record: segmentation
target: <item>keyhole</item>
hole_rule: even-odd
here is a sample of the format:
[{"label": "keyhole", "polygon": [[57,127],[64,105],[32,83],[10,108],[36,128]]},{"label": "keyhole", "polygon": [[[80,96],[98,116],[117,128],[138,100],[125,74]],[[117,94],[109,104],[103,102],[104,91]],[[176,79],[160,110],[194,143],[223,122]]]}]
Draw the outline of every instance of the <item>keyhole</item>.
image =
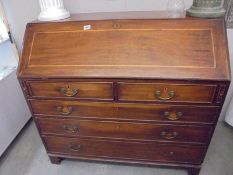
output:
[{"label": "keyhole", "polygon": [[171,152],[169,153],[171,157],[172,156],[174,155],[174,152]]},{"label": "keyhole", "polygon": [[116,129],[120,129],[120,125],[116,125]]}]

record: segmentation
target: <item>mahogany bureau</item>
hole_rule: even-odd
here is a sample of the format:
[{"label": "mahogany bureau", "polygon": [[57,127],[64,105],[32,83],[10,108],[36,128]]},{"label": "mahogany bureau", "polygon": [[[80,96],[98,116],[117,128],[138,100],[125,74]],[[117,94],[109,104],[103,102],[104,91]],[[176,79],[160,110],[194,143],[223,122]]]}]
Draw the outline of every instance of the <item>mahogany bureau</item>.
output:
[{"label": "mahogany bureau", "polygon": [[174,19],[156,19],[155,13],[132,13],[107,13],[79,15],[75,15],[70,19],[59,22],[33,22],[28,24],[25,33],[23,53],[18,71],[18,77],[42,139],[48,154],[52,163],[59,163],[64,158],[136,164],[169,166],[177,168],[187,168],[190,175],[198,175],[217,122],[230,82],[230,74],[225,26],[223,19],[198,19],[194,18]]}]

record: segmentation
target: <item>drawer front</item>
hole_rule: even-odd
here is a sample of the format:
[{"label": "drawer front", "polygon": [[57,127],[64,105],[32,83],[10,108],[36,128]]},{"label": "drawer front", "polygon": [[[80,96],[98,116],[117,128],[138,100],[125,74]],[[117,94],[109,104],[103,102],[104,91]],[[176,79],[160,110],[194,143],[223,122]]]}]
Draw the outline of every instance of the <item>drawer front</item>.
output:
[{"label": "drawer front", "polygon": [[219,107],[211,106],[196,106],[160,105],[146,104],[148,105],[138,104],[107,103],[103,103],[89,102],[91,103],[83,102],[72,101],[46,100],[30,100],[30,101],[34,114],[39,115],[56,115],[63,116],[67,118],[74,117],[81,118],[79,117],[92,118],[117,119],[124,120],[138,120],[149,121],[172,122],[180,122],[195,123],[199,122],[206,123],[213,123],[217,118],[219,111]]},{"label": "drawer front", "polygon": [[179,125],[161,125],[140,123],[118,122],[97,121],[83,120],[61,119],[57,119],[37,118],[38,123],[42,134],[62,135],[67,136],[76,136],[85,137],[102,138],[119,139],[136,140],[153,141],[176,142],[199,143],[207,143],[211,134],[212,128],[208,126],[204,127],[188,125],[189,126]]},{"label": "drawer front", "polygon": [[184,84],[162,84],[156,83],[152,84],[134,83],[119,83],[118,86],[119,92],[118,97],[120,101],[148,101],[177,102],[198,103],[213,103],[214,97],[216,91],[217,85],[198,85],[192,84],[194,85]]},{"label": "drawer front", "polygon": [[213,123],[216,121],[219,111],[219,107],[215,106],[194,106],[188,105],[190,106],[182,105],[162,105],[164,104],[158,105],[160,104],[152,105],[148,104],[144,105],[132,104],[126,104],[124,105],[120,105],[118,106],[118,110],[117,112],[121,119],[141,120],[148,121],[170,122],[173,123]]},{"label": "drawer front", "polygon": [[95,99],[112,100],[113,98],[113,85],[112,83],[104,82],[50,82],[52,81],[45,82],[29,81],[27,83],[30,88],[31,96],[34,97],[46,97],[61,98],[65,98],[86,99]]},{"label": "drawer front", "polygon": [[93,140],[72,138],[52,137],[44,137],[45,142],[49,153],[72,155],[72,156],[87,157],[91,158],[92,157],[110,159],[123,159],[153,162],[164,162],[187,163],[200,164],[202,161],[205,149],[205,147],[199,146],[183,146],[163,144],[144,143],[134,142],[106,141],[108,140]]},{"label": "drawer front", "polygon": [[61,117],[90,117],[90,118],[94,117],[98,117],[102,118],[109,117],[111,118],[115,116],[115,109],[113,104],[111,103],[101,103],[81,102],[73,101],[45,100],[30,100],[30,103],[33,110],[34,114],[38,115],[58,115]]}]

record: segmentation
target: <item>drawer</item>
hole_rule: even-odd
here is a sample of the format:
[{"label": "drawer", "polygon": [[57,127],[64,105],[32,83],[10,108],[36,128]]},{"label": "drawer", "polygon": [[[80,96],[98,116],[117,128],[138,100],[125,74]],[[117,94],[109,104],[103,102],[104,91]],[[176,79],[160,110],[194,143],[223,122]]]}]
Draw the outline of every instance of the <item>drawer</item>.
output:
[{"label": "drawer", "polygon": [[102,102],[103,103],[92,102],[84,102],[70,101],[48,100],[29,100],[32,107],[34,114],[39,115],[56,115],[63,116],[67,118],[72,117],[83,118],[100,118],[109,119],[134,120],[153,121],[166,122],[170,122],[177,123],[175,122],[200,123],[213,123],[217,118],[219,111],[219,107],[213,106],[208,106],[174,105],[163,105],[145,104],[147,105],[139,104],[110,103]]},{"label": "drawer", "polygon": [[216,91],[217,85],[187,84],[172,84],[152,83],[119,83],[118,86],[118,97],[120,101],[146,101],[173,102],[177,102],[198,103],[213,103],[214,97]]},{"label": "drawer", "polygon": [[37,118],[37,122],[39,125],[40,130],[42,134],[47,134],[69,136],[75,136],[86,137],[101,138],[118,139],[135,140],[152,141],[175,142],[198,143],[207,143],[209,139],[210,135],[212,131],[212,127],[208,126],[202,127],[203,126],[183,125],[154,124],[136,123],[124,122],[102,121],[81,120],[67,119],[61,119]]},{"label": "drawer", "polygon": [[142,120],[150,122],[153,121],[160,122],[164,122],[169,123],[167,122],[176,123],[214,123],[217,119],[220,108],[216,106],[204,106],[182,105],[175,105],[155,104],[157,105],[149,104],[125,104],[123,105],[119,104],[117,108],[117,113],[119,117],[119,118],[123,119],[138,120]]},{"label": "drawer", "polygon": [[33,97],[43,97],[64,98],[85,99],[95,99],[112,100],[113,98],[113,84],[108,82],[67,82],[69,81],[65,82],[56,81],[58,82],[50,81],[45,82],[35,81],[30,81],[26,83],[30,89],[30,95]]},{"label": "drawer", "polygon": [[164,144],[145,143],[137,142],[122,142],[118,141],[98,140],[72,138],[54,137],[44,137],[45,142],[49,153],[67,155],[82,157],[112,159],[118,159],[140,161],[157,162],[155,161],[161,162],[188,163],[199,164],[203,161],[204,152],[206,148],[201,146],[195,146],[193,145],[187,146]]},{"label": "drawer", "polygon": [[37,115],[58,115],[61,117],[92,117],[97,117],[104,118],[109,117],[111,118],[115,116],[115,109],[113,103],[104,103],[84,102],[70,101],[50,100],[30,100],[30,103],[34,114]]}]

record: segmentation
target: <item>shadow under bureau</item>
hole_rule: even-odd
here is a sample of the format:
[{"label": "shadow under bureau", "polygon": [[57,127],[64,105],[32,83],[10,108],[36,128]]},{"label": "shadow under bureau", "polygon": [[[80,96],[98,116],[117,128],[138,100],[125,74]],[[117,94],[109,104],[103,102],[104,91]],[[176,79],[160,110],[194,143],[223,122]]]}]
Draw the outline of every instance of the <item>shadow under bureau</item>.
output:
[{"label": "shadow under bureau", "polygon": [[[188,169],[190,175],[198,175],[218,119],[230,82],[230,73],[228,59],[228,52],[224,19],[198,19],[194,18],[174,19],[156,19],[155,13],[149,12],[129,12],[127,13],[108,13],[74,15],[71,19],[60,22],[37,22],[29,23],[25,33],[23,53],[18,71],[18,77],[29,106],[48,154],[52,163],[58,163],[65,158],[146,165],[157,165]],[[137,14],[137,19],[132,18]]]}]

